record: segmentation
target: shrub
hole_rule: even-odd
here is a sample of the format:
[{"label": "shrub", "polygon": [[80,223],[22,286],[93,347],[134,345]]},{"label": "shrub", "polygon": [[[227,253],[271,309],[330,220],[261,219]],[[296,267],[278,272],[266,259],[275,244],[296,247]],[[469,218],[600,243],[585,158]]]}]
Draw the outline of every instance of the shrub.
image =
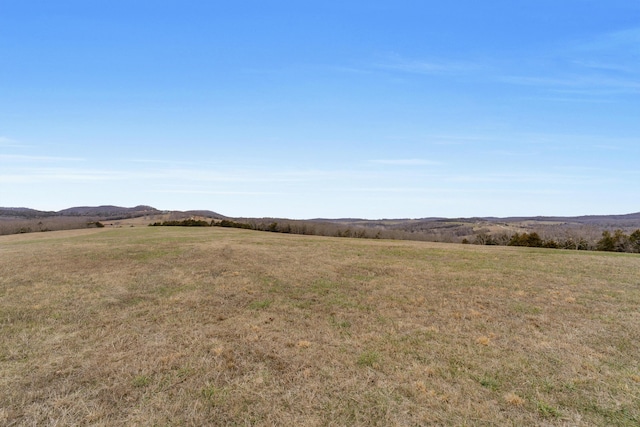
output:
[{"label": "shrub", "polygon": [[613,236],[610,231],[606,230],[602,232],[602,238],[598,241],[596,246],[597,250],[604,251],[627,252],[632,252],[634,244],[629,236],[623,233],[623,231],[618,229],[614,231]]},{"label": "shrub", "polygon": [[629,241],[631,249],[633,252],[640,253],[640,229],[636,229],[629,237]]},{"label": "shrub", "polygon": [[509,246],[515,246],[538,247],[544,247],[544,242],[536,232],[530,233],[524,233],[520,235],[519,233],[515,233],[511,238],[508,243]]}]

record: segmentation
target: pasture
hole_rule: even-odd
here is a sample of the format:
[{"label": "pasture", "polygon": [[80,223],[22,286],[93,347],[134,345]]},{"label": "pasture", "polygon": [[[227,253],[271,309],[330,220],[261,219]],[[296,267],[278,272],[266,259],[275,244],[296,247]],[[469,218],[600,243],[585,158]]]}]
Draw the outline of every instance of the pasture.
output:
[{"label": "pasture", "polygon": [[0,237],[0,425],[297,425],[304,426],[533,425],[640,425],[640,255],[627,254],[303,236],[218,228],[140,227],[67,231]]}]

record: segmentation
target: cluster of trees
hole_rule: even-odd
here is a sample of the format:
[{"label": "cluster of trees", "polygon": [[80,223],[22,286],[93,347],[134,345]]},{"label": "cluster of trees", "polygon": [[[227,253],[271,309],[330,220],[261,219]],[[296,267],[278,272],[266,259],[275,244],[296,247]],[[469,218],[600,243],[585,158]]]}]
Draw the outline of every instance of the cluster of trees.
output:
[{"label": "cluster of trees", "polygon": [[194,226],[235,228],[269,232],[274,232],[291,234],[314,235],[341,237],[368,238],[394,238],[391,234],[385,235],[379,230],[375,231],[359,227],[345,227],[329,223],[290,220],[277,222],[278,221],[249,220],[245,222],[229,220],[228,219],[207,221],[203,220],[189,219],[183,220],[171,220],[149,224],[149,226]]},{"label": "cluster of trees", "polygon": [[217,226],[230,228],[251,229],[253,229],[252,228],[251,224],[236,222],[229,220],[224,219],[224,220],[218,222],[212,221],[211,224],[213,226]]},{"label": "cluster of trees", "polygon": [[[629,235],[625,234],[623,230],[617,229],[613,233],[607,230],[602,232],[602,236],[599,240],[592,242],[580,237],[571,237],[564,239],[552,239],[554,238],[543,239],[537,232],[525,233],[516,233],[510,236],[506,234],[495,235],[491,235],[485,232],[478,233],[475,237],[473,243],[481,245],[501,245],[563,249],[586,250],[592,250],[620,252],[640,253],[640,228]],[[471,243],[466,237],[461,243]]]},{"label": "cluster of trees", "polygon": [[149,224],[149,226],[177,226],[198,227],[207,227],[213,225],[213,220],[210,224],[208,221],[192,219],[187,219],[183,220],[171,220]]},{"label": "cluster of trees", "polygon": [[0,218],[0,235],[20,234],[25,233],[54,231],[78,229],[97,227],[103,225],[99,222],[89,221],[85,218],[77,217],[60,217],[52,217],[33,219],[11,218]]},{"label": "cluster of trees", "polygon": [[618,229],[613,234],[609,231],[605,231],[602,233],[602,237],[597,243],[597,249],[603,251],[627,252],[640,253],[640,229],[638,229],[629,235],[625,234],[623,231]]},{"label": "cluster of trees", "polygon": [[279,222],[273,221],[252,221],[247,223],[243,222],[236,222],[228,220],[221,221],[212,223],[213,226],[229,227],[290,234],[315,235],[319,235],[339,237],[350,237],[363,238],[376,237],[369,234],[366,229],[358,227],[352,230],[351,227],[344,228],[333,224],[317,222],[297,221],[283,221]]},{"label": "cluster of trees", "polygon": [[[173,220],[148,224],[152,226],[201,226],[208,227],[212,226],[282,233],[356,238],[430,240],[417,233],[404,232],[398,235],[399,230],[389,230],[360,227],[352,227],[324,222],[316,222],[288,220],[284,221],[260,220],[235,221],[227,219],[207,221],[190,218],[183,220]],[[536,232],[491,234],[485,231],[476,232],[472,242],[466,238],[462,239],[462,243],[470,243],[482,245],[494,245],[532,247],[581,250],[594,250],[624,252],[640,253],[640,228],[629,235],[620,230],[602,232],[602,237],[598,240],[588,240],[584,237],[569,235],[564,238],[543,238]]]}]

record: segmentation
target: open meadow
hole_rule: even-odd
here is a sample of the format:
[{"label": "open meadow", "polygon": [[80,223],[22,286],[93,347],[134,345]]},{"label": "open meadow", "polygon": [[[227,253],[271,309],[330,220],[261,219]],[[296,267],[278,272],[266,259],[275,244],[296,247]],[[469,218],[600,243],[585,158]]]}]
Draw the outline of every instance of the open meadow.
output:
[{"label": "open meadow", "polygon": [[0,237],[0,425],[195,425],[407,426],[430,425],[640,425],[640,255],[577,251],[305,236],[221,228],[139,227],[35,233]]}]

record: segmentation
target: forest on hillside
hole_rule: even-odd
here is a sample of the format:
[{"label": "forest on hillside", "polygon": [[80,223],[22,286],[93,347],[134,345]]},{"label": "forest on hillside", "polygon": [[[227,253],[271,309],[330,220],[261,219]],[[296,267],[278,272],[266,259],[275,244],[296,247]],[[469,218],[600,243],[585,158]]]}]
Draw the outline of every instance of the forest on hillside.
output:
[{"label": "forest on hillside", "polygon": [[370,220],[349,218],[341,219],[294,220],[283,218],[230,218],[212,211],[162,211],[143,205],[132,208],[123,208],[115,206],[83,207],[71,208],[56,212],[47,212],[24,208],[0,208],[0,235],[101,227],[115,227],[148,225],[163,226],[214,226],[238,228],[269,232],[354,238],[409,240],[486,245],[519,246],[579,250],[595,250],[636,253],[640,253],[640,213],[624,215],[569,217],[468,218],[453,218],[391,219]]}]

